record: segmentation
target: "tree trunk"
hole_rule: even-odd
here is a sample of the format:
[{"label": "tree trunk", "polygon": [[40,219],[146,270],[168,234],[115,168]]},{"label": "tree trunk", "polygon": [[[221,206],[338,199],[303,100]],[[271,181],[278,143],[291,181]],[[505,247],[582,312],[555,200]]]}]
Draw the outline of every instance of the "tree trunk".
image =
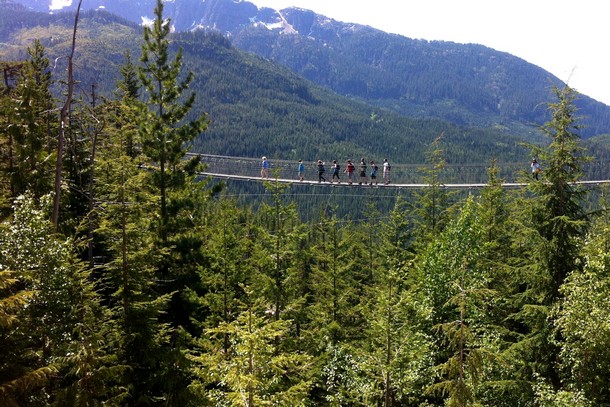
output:
[{"label": "tree trunk", "polygon": [[56,168],[54,190],[54,201],[52,217],[53,228],[57,231],[59,217],[63,166],[64,145],[66,128],[68,125],[68,114],[72,99],[74,89],[73,66],[73,59],[75,48],[77,27],[82,0],[79,0],[74,21],[71,52],[68,58],[68,77],[67,84],[68,88],[66,100],[60,112],[60,120],[61,126],[58,138]]}]

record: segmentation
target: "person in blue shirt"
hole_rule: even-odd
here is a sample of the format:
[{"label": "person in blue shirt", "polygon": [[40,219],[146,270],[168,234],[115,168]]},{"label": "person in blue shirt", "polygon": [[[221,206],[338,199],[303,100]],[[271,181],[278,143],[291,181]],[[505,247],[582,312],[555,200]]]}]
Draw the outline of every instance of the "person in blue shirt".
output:
[{"label": "person in blue shirt", "polygon": [[378,167],[375,163],[374,160],[371,160],[370,163],[371,167],[370,182],[371,187],[373,184],[377,185],[377,175]]},{"label": "person in blue shirt", "polygon": [[261,177],[264,178],[268,178],[269,176],[269,169],[270,165],[266,157],[264,156],[263,155],[262,160]]},{"label": "person in blue shirt", "polygon": [[298,162],[298,177],[300,181],[303,181],[304,179],[305,166],[301,159]]}]

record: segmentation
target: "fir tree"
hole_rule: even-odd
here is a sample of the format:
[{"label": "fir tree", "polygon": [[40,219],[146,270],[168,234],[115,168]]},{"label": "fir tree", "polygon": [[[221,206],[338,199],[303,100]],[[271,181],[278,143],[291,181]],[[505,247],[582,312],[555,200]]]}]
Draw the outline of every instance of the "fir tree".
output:
[{"label": "fir tree", "polygon": [[432,332],[434,336],[435,352],[434,356],[439,381],[428,387],[429,394],[444,397],[446,405],[461,406],[476,405],[478,387],[485,379],[483,375],[486,355],[492,352],[485,344],[494,336],[494,330],[490,329],[485,302],[491,298],[492,292],[488,289],[489,273],[483,261],[486,248],[483,238],[483,228],[478,218],[477,207],[473,199],[469,197],[455,222],[451,223],[436,241],[431,242],[424,252],[419,262],[421,285],[426,294],[426,300],[432,309]]},{"label": "fir tree", "polygon": [[543,133],[551,140],[547,147],[532,146],[532,152],[543,165],[543,176],[540,181],[530,182],[530,194],[526,194],[517,202],[520,210],[515,212],[515,218],[521,220],[522,225],[513,238],[520,246],[522,261],[515,270],[519,282],[509,299],[515,311],[506,319],[512,321],[514,329],[514,343],[509,349],[514,369],[514,377],[524,383],[529,383],[529,394],[533,396],[534,385],[539,381],[557,391],[562,390],[564,385],[559,370],[559,345],[562,341],[554,327],[553,309],[561,300],[561,288],[569,274],[581,271],[583,261],[580,253],[588,222],[588,218],[581,203],[587,192],[574,183],[582,174],[582,166],[587,159],[579,143],[578,120],[574,103],[575,93],[571,88],[554,89],[558,101],[548,104],[552,119],[542,127]]},{"label": "fir tree", "polygon": [[421,395],[420,387],[423,383],[427,363],[428,339],[423,330],[430,311],[424,305],[413,272],[413,244],[412,231],[407,219],[406,202],[398,198],[394,207],[387,220],[382,223],[376,245],[370,245],[369,250],[375,250],[375,257],[380,257],[382,261],[373,272],[373,285],[369,288],[366,314],[368,324],[365,351],[362,356],[363,362],[360,366],[365,375],[374,380],[366,387],[374,392],[360,397],[368,397],[370,402],[387,407],[415,403]]},{"label": "fir tree", "polygon": [[50,71],[49,61],[45,54],[45,50],[40,41],[35,40],[33,45],[28,49],[29,58],[23,65],[20,79],[15,90],[14,105],[10,119],[12,123],[8,126],[9,136],[12,140],[14,166],[11,171],[13,198],[29,190],[37,199],[52,190],[52,162],[51,158],[53,145],[50,134],[53,130],[51,123],[55,122],[52,111],[53,101],[51,90],[53,83]]},{"label": "fir tree", "polygon": [[[278,344],[286,339],[291,322],[283,319],[278,320],[272,315],[265,315],[266,306],[262,300],[248,300],[247,308],[240,313],[234,321],[220,324],[217,328],[207,330],[211,337],[229,335],[231,345],[228,352],[222,351],[222,345],[218,348],[214,347],[196,359],[201,365],[200,377],[208,383],[212,377],[215,389],[209,392],[209,397],[214,404],[219,405],[254,407],[267,405],[296,406],[306,405],[307,395],[311,384],[307,379],[310,359],[307,355],[296,352],[278,352]],[[221,344],[224,342],[216,340],[212,343]],[[252,298],[250,291],[247,296]]]},{"label": "fir tree", "polygon": [[569,391],[583,399],[587,399],[594,405],[610,405],[610,390],[607,385],[610,366],[610,322],[607,317],[610,313],[608,298],[610,291],[610,220],[607,210],[594,221],[583,248],[584,264],[582,271],[577,270],[570,274],[561,288],[562,299],[555,309],[557,336],[561,338],[560,349],[561,376],[564,383],[564,391]]},{"label": "fir tree", "polygon": [[415,209],[414,213],[416,218],[416,227],[415,232],[421,244],[425,243],[443,230],[449,216],[448,211],[449,201],[450,195],[444,187],[444,183],[442,177],[446,163],[444,152],[441,147],[442,135],[432,143],[425,155],[428,166],[420,170],[424,173],[423,181],[426,185],[424,189],[416,195]]},{"label": "fir tree", "polygon": [[183,94],[188,88],[195,75],[190,71],[182,80],[182,49],[178,50],[174,60],[170,60],[170,42],[169,37],[171,28],[170,21],[163,18],[163,2],[158,0],[154,12],[155,18],[151,27],[144,27],[144,43],[142,47],[141,65],[138,70],[138,76],[146,92],[148,105],[141,119],[141,140],[144,154],[151,158],[156,166],[153,179],[158,191],[160,201],[159,222],[159,233],[162,240],[167,240],[170,216],[168,199],[170,191],[182,185],[185,171],[181,163],[191,142],[206,129],[208,123],[207,114],[201,114],[194,120],[183,123],[191,109],[195,100],[195,94],[192,93],[184,98]]}]

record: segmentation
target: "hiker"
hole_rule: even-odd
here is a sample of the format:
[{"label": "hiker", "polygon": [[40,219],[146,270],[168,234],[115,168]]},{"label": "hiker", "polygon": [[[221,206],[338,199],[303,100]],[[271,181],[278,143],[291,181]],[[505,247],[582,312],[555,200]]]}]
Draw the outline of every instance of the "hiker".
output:
[{"label": "hiker", "polygon": [[339,185],[341,182],[339,175],[340,166],[335,159],[334,161],[333,159],[332,172],[332,176],[331,183],[333,183],[335,179],[335,176],[338,181]]},{"label": "hiker", "polygon": [[323,175],[325,172],[325,168],[324,163],[322,160],[318,160],[317,164],[318,168],[318,175],[319,179],[318,182],[322,182],[322,181],[326,182],[326,180],[324,176]]},{"label": "hiker", "polygon": [[364,182],[365,185],[367,182],[367,176],[366,174],[367,166],[364,158],[361,158],[360,164],[359,169],[360,167],[360,174],[359,185],[360,185]]},{"label": "hiker", "polygon": [[298,162],[298,177],[300,181],[302,181],[304,180],[304,176],[305,168],[304,164],[301,159]]},{"label": "hiker", "polygon": [[383,168],[383,176],[384,184],[386,184],[386,185],[390,183],[390,173],[391,167],[387,159],[388,158],[384,159]]},{"label": "hiker", "polygon": [[268,178],[269,176],[269,162],[268,162],[266,157],[264,155],[262,158],[261,177],[264,178]]},{"label": "hiker", "polygon": [[536,159],[533,159],[531,164],[531,168],[532,174],[534,179],[538,180],[539,179],[538,175],[541,171],[541,167],[539,163],[538,163]]},{"label": "hiker", "polygon": [[348,184],[351,185],[353,181],[355,169],[355,167],[352,163],[350,159],[349,161],[348,159],[346,168],[345,173],[347,173],[348,179]]},{"label": "hiker", "polygon": [[371,187],[373,185],[373,181],[377,186],[377,175],[378,167],[375,163],[374,160],[371,160],[370,163],[372,170],[371,169],[370,182]]}]

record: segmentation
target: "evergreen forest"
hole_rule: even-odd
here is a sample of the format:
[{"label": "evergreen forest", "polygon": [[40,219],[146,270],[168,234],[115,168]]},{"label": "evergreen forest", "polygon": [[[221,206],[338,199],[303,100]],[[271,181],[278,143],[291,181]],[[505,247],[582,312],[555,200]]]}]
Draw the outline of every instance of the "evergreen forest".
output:
[{"label": "evergreen forest", "polygon": [[[586,407],[610,405],[610,235],[607,186],[578,184],[591,157],[580,137],[576,92],[568,86],[555,89],[548,103],[549,121],[540,125],[541,141],[519,145],[545,164],[539,181],[523,173],[524,188],[504,189],[500,164],[490,160],[485,189],[457,194],[445,188],[439,175],[447,162],[446,138],[431,138],[422,153],[428,166],[421,170],[427,187],[392,199],[384,206],[368,205],[351,217],[313,202],[315,215],[304,219],[287,186],[270,180],[264,183],[264,199],[256,204],[236,200],[229,185],[202,178],[200,157],[186,154],[205,137],[214,117],[195,109],[194,74],[184,62],[184,49],[173,45],[169,20],[163,19],[163,2],[158,0],[153,23],[144,29],[139,56],[126,55],[111,98],[81,98],[74,64],[75,36],[67,44],[66,76],[58,77],[43,43],[34,39],[22,60],[2,61],[3,77],[0,89],[0,406],[36,406],[223,406],[405,406]],[[71,28],[77,33],[78,13]]]}]

